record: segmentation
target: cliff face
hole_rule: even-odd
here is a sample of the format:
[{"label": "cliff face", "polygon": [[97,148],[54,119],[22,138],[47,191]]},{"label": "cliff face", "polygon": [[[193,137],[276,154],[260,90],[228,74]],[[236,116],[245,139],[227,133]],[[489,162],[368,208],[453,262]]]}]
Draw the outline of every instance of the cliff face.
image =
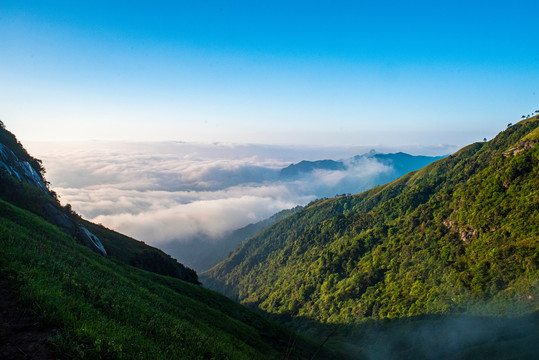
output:
[{"label": "cliff face", "polygon": [[7,171],[9,175],[13,176],[22,182],[24,182],[36,187],[45,193],[50,194],[46,184],[41,174],[40,174],[32,167],[28,161],[21,161],[12,150],[2,143],[0,143],[0,165]]},{"label": "cliff face", "polygon": [[80,223],[78,216],[67,207],[61,206],[54,192],[49,189],[48,183],[44,177],[45,171],[40,160],[33,158],[24,148],[14,135],[5,128],[4,124],[0,122],[0,197],[8,201],[33,212],[60,228],[69,235],[73,236],[81,243],[100,254],[108,255],[100,240]]}]

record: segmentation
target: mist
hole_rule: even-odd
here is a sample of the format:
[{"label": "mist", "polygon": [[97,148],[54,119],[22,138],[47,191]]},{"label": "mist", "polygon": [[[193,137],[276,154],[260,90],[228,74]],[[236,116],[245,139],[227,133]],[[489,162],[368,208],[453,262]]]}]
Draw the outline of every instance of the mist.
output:
[{"label": "mist", "polygon": [[[202,239],[207,242],[218,241],[226,233],[269,217],[278,211],[305,204],[314,199],[342,193],[358,193],[378,184],[392,174],[393,168],[374,159],[360,159],[343,170],[317,170],[293,179],[279,178],[280,170],[300,160],[343,159],[366,152],[367,148],[312,148],[222,144],[198,144],[178,142],[148,143],[116,143],[95,141],[79,143],[30,143],[29,147],[34,156],[42,159],[47,170],[46,176],[64,204],[69,203],[83,217],[155,246],[177,242],[185,242]],[[411,153],[418,152],[441,154],[455,151],[451,146],[409,149]],[[171,254],[180,260],[182,254]]]},{"label": "mist", "polygon": [[382,360],[413,359],[480,359],[493,358],[497,359],[520,358],[533,358],[539,349],[539,344],[536,340],[538,336],[538,313],[520,317],[506,316],[438,315],[425,316],[416,318],[385,320],[358,326],[343,334],[344,338],[334,339],[335,345],[351,359]]}]

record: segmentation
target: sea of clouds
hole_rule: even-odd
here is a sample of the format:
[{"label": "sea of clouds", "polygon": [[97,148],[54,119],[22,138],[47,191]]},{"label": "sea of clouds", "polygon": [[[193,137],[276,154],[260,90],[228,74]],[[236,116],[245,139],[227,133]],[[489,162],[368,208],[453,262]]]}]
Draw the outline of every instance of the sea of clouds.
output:
[{"label": "sea of clouds", "polygon": [[[188,241],[201,238],[211,241],[219,238],[227,232],[264,219],[281,210],[303,205],[316,198],[330,196],[339,193],[356,193],[376,185],[376,178],[392,171],[391,167],[384,165],[373,159],[363,159],[347,169],[337,171],[319,170],[300,178],[287,181],[279,179],[280,169],[302,160],[343,159],[366,152],[368,148],[319,148],[224,144],[201,144],[177,142],[147,143],[119,143],[94,141],[77,143],[30,143],[29,150],[36,157],[42,159],[47,170],[46,176],[64,204],[68,203],[85,218],[156,246],[173,241]],[[442,146],[433,148],[407,149],[417,152],[436,155],[452,152],[453,148]]]}]

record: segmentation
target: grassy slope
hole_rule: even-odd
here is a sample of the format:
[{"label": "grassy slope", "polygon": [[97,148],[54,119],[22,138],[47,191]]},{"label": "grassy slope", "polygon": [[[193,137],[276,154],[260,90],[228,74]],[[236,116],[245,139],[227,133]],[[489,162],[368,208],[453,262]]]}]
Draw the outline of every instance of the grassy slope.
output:
[{"label": "grassy slope", "polygon": [[120,262],[145,270],[168,276],[177,277],[193,283],[198,283],[197,275],[195,271],[177,262],[178,261],[159,249],[150,246],[143,242],[132,238],[100,225],[95,224],[88,221],[82,220],[83,225],[90,231],[98,237],[107,251],[108,256]]},{"label": "grassy slope", "polygon": [[504,153],[525,141],[536,140],[539,120],[535,117],[510,127],[488,143],[476,143],[462,149],[457,153],[401,178],[358,195],[317,202],[259,234],[239,248],[224,262],[203,275],[202,281],[209,286],[270,313],[286,317],[312,319],[320,323],[351,324],[366,318],[390,318],[432,314],[457,313],[466,310],[476,313],[501,314],[509,312],[520,314],[531,312],[539,308],[538,269],[539,205],[539,145],[513,155]]},{"label": "grassy slope", "polygon": [[309,357],[309,351],[303,339],[294,340],[294,348],[288,346],[288,341],[296,336],[219,294],[180,280],[140,270],[100,256],[80,245],[57,228],[33,214],[0,200],[0,242],[2,253],[0,260],[0,274],[15,281],[22,300],[35,307],[44,320],[62,329],[53,342],[63,356],[67,358],[123,358],[127,359],[216,358],[260,359],[282,357],[282,353],[289,353],[291,358]]}]

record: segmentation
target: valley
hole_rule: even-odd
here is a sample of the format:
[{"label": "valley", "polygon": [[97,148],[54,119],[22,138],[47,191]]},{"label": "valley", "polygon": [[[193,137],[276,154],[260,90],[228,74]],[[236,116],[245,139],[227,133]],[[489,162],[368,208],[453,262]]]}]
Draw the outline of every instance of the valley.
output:
[{"label": "valley", "polygon": [[[539,169],[538,142],[539,119],[535,116],[508,127],[491,141],[471,145],[390,182],[358,194],[323,197],[227,235],[227,247],[206,249],[217,256],[206,261],[206,268],[223,261],[200,275],[159,249],[82,218],[73,208],[61,204],[45,179],[41,162],[30,156],[14,136],[2,125],[2,170],[0,180],[0,236],[2,243],[1,273],[22,305],[31,307],[45,328],[55,330],[37,341],[47,344],[48,353],[65,358],[202,358],[373,359],[434,358],[438,359],[534,357],[539,337],[538,300]],[[328,163],[301,164],[307,174]]]},{"label": "valley", "polygon": [[78,1],[0,0],[0,360],[536,360],[539,355],[539,53],[537,46],[539,2],[431,1]]}]

